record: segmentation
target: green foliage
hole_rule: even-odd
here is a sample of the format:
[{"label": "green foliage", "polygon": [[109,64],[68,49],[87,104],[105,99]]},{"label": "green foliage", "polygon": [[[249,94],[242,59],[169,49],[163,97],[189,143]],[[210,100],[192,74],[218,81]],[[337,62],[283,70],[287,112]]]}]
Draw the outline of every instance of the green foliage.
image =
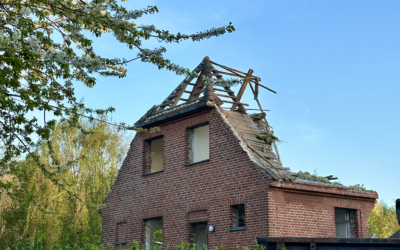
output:
[{"label": "green foliage", "polygon": [[[119,167],[129,147],[130,137],[125,131],[120,131],[115,127],[101,121],[95,120],[91,122],[83,119],[77,122],[83,130],[69,125],[68,121],[56,123],[56,124],[48,142],[42,141],[35,152],[40,158],[40,162],[60,180],[75,194],[79,195],[82,202],[72,198],[68,193],[50,180],[36,166],[36,162],[29,156],[23,161],[18,162],[17,175],[3,175],[2,180],[12,184],[12,188],[6,193],[1,193],[0,208],[0,249],[18,242],[28,242],[41,239],[38,235],[39,230],[46,238],[46,246],[52,246],[69,244],[71,246],[89,243],[100,244],[102,229],[101,218],[98,211],[113,183]],[[102,117],[100,120],[107,121]],[[57,165],[53,164],[56,159]]]},{"label": "green foliage", "polygon": [[259,245],[256,239],[254,242],[254,250],[265,250],[265,246]]},{"label": "green foliage", "polygon": [[104,248],[101,244],[97,244],[89,243],[85,242],[81,244],[71,244],[67,243],[60,245],[61,244],[53,245],[49,245],[47,241],[46,242],[46,237],[40,233],[39,233],[35,239],[31,242],[27,241],[20,241],[7,248],[7,250],[45,250],[49,249],[54,250],[110,250],[113,248],[108,246]]},{"label": "green foliage", "polygon": [[[143,46],[143,40],[154,39],[161,43],[178,43],[185,40],[197,41],[235,31],[231,23],[222,27],[187,35],[180,33],[172,34],[167,30],[161,30],[152,25],[135,25],[136,20],[144,15],[149,15],[158,12],[156,5],[139,10],[128,10],[116,0],[92,0],[86,1],[64,0],[2,0],[0,4],[0,169],[0,175],[10,174],[18,180],[20,175],[18,159],[28,154],[44,176],[66,192],[72,199],[79,199],[78,195],[68,188],[69,184],[59,179],[57,174],[47,168],[36,152],[37,140],[44,142],[50,139],[57,120],[66,120],[72,125],[79,128],[79,116],[91,119],[97,115],[105,115],[114,110],[113,106],[106,109],[94,109],[86,107],[84,103],[76,98],[73,84],[82,83],[91,88],[98,82],[95,76],[105,77],[112,76],[121,78],[126,76],[127,71],[124,67],[127,63],[137,60],[154,64],[160,69],[164,68],[179,74],[189,74],[190,71],[175,64],[163,56],[167,49],[163,47],[149,49]],[[117,43],[136,51],[131,59],[109,58],[102,57],[94,50],[93,37],[100,37],[105,33],[112,33]],[[6,182],[0,179],[0,186],[5,192],[16,191]],[[135,127],[120,123],[119,128],[139,130]],[[56,159],[52,159],[52,165],[59,165]]]},{"label": "green foliage", "polygon": [[192,243],[185,242],[181,242],[176,248],[178,250],[196,250],[196,244]]},{"label": "green foliage", "polygon": [[155,245],[155,246],[157,249],[161,249],[162,248],[162,244],[159,244],[163,242],[163,229],[156,229],[153,234],[153,238]]},{"label": "green foliage", "polygon": [[385,238],[389,237],[399,230],[400,230],[400,226],[398,223],[396,213],[395,206],[388,206],[385,202],[381,201],[376,203],[368,219],[368,222],[370,226],[368,230],[370,235],[376,234],[376,238]]},{"label": "green foliage", "polygon": [[[31,242],[19,242],[11,247],[7,248],[7,250],[109,250],[114,249],[113,246],[103,246],[100,244],[87,243],[77,244],[71,244],[67,243],[63,245],[57,245],[47,246],[46,238],[40,232],[35,239]],[[172,249],[179,250],[196,250],[196,244],[186,242],[182,242]],[[119,247],[119,249],[132,250],[146,250],[146,247],[144,245],[140,245],[138,241],[133,241],[129,248],[125,248]],[[265,250],[265,247],[258,244],[256,240],[254,242],[254,250]],[[246,246],[242,247],[236,246],[235,250],[249,250],[250,248]],[[216,247],[215,250],[224,250],[225,248],[223,244],[219,247]],[[202,246],[202,250],[206,250],[208,249],[206,245]],[[159,250],[155,247],[147,250]],[[165,249],[168,250],[169,246]],[[284,250],[287,248],[282,248]]]},{"label": "green foliage", "polygon": [[318,176],[315,170],[313,175],[308,172],[305,172],[299,171],[296,176],[299,179],[304,179],[308,180],[315,181],[328,184],[332,184],[329,179],[325,178],[326,177]]},{"label": "green foliage", "polygon": [[349,189],[352,189],[358,191],[368,191],[366,187],[365,188],[364,184],[356,184],[354,185],[348,186]]}]

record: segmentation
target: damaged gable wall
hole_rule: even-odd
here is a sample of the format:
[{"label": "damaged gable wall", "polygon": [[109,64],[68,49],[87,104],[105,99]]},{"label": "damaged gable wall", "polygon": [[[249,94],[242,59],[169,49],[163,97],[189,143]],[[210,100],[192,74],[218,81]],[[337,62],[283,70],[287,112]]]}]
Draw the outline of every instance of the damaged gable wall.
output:
[{"label": "damaged gable wall", "polygon": [[[117,224],[123,221],[127,222],[127,243],[136,240],[144,244],[144,220],[161,216],[163,221],[164,244],[176,245],[184,241],[190,242],[193,236],[190,223],[205,221],[216,226],[216,232],[208,235],[208,243],[210,247],[224,245],[233,249],[236,245],[252,245],[255,236],[268,235],[267,210],[267,194],[268,185],[271,179],[258,168],[249,158],[230,128],[214,108],[210,108],[169,123],[159,125],[162,131],[150,134],[146,133],[138,134],[133,141],[126,160],[119,173],[118,178],[107,200],[107,206],[101,209],[101,214],[103,218],[103,244],[114,244]],[[210,161],[188,166],[189,161],[188,147],[189,141],[187,128],[209,121]],[[143,168],[145,161],[143,154],[144,141],[152,137],[156,137],[162,135],[164,139],[164,171],[143,176]],[[232,225],[231,205],[245,204],[246,212],[246,230],[234,232],[229,231]]]}]

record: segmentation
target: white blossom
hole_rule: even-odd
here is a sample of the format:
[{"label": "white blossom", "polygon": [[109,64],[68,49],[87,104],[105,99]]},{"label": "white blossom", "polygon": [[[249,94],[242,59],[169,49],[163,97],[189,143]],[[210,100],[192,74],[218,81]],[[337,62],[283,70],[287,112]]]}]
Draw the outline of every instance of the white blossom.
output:
[{"label": "white blossom", "polygon": [[19,21],[18,17],[13,18],[15,19],[11,19],[7,22],[10,24],[14,26],[17,26],[18,25],[18,21]]},{"label": "white blossom", "polygon": [[29,39],[29,41],[31,48],[32,52],[38,55],[38,53],[39,55],[41,50],[40,43],[37,39],[33,38],[35,39]]},{"label": "white blossom", "polygon": [[222,86],[234,86],[242,83],[242,80],[235,78],[231,78],[224,80],[226,79],[220,79],[210,78],[203,76],[202,80],[205,85]]},{"label": "white blossom", "polygon": [[21,31],[17,29],[16,29],[13,31],[12,38],[15,42],[16,41],[20,39],[21,37]]},{"label": "white blossom", "polygon": [[31,12],[30,8],[26,7],[22,7],[21,10],[21,14],[25,16],[27,16],[31,14]]}]

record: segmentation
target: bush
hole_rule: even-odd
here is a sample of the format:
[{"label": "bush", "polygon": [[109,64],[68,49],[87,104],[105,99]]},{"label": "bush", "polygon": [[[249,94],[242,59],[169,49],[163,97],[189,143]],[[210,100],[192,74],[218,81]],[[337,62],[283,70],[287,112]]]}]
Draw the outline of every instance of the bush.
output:
[{"label": "bush", "polygon": [[[114,248],[111,245],[107,246],[85,242],[81,244],[75,244],[71,245],[69,244],[53,246],[47,246],[46,241],[46,237],[39,233],[39,237],[36,237],[34,241],[30,242],[20,240],[14,245],[5,249],[10,250],[111,250]],[[186,242],[182,242],[177,246],[171,249],[182,250],[196,250],[196,244]],[[146,249],[144,245],[140,245],[138,241],[133,241],[131,245],[128,249],[120,247],[120,249],[129,250],[144,250]],[[265,250],[264,246],[257,244],[256,239],[254,242],[254,250]],[[236,246],[236,250],[249,250],[249,247],[242,247]],[[216,250],[225,250],[223,243],[221,246],[216,248]],[[201,250],[209,250],[205,244]],[[155,247],[148,250],[158,250],[159,247]],[[169,250],[169,245],[164,249]]]}]

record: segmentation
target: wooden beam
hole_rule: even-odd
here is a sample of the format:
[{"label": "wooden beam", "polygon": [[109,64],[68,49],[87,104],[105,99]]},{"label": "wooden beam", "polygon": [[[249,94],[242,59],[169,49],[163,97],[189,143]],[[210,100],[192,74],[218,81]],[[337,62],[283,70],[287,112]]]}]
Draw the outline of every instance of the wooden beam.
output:
[{"label": "wooden beam", "polygon": [[[241,74],[245,74],[245,73],[228,67],[218,64],[212,61],[210,62],[233,73],[229,75],[240,77],[242,78],[245,76],[239,75]],[[259,81],[260,78],[255,76],[252,76],[248,79],[252,82],[259,85],[260,86],[276,94],[277,92],[259,83],[260,79]],[[227,74],[227,73],[219,71],[218,73],[223,73]],[[240,74],[238,74],[239,72]]]},{"label": "wooden beam", "polygon": [[[242,97],[244,92],[246,88],[248,83],[249,83],[249,79],[246,78],[249,77],[253,74],[253,70],[251,69],[250,68],[247,74],[245,79],[244,77],[244,81],[237,95],[237,101],[240,101],[241,97]],[[235,103],[234,105],[232,105],[231,111],[235,110],[237,106]]]},{"label": "wooden beam", "polygon": [[219,91],[231,93],[235,93],[233,91],[229,89],[230,90],[226,90],[215,88],[214,89],[215,91]]},{"label": "wooden beam", "polygon": [[241,74],[246,75],[246,73],[233,69],[223,65],[221,65],[210,60],[211,63],[216,65],[220,67],[230,71],[234,71]]},{"label": "wooden beam", "polygon": [[[194,86],[188,99],[188,101],[192,101],[192,100],[196,99],[196,95],[198,97],[199,94],[197,94],[198,92],[199,87],[202,85],[202,78],[204,75],[204,71],[202,71],[198,78],[197,79],[197,80]],[[204,87],[204,86],[205,85],[201,86]]]},{"label": "wooden beam", "polygon": [[211,65],[210,64],[211,68],[212,75],[214,75],[218,78],[216,79],[221,79],[222,77],[222,75],[220,75],[218,70],[217,70]]},{"label": "wooden beam", "polygon": [[216,94],[218,96],[224,97],[228,97],[233,99],[237,99],[237,97],[233,96],[226,95]]},{"label": "wooden beam", "polygon": [[[259,84],[255,84],[254,99],[257,100],[258,100],[259,86]],[[256,79],[256,83],[258,83],[258,79]],[[250,84],[251,86],[251,83]]]},{"label": "wooden beam", "polygon": [[228,101],[223,101],[227,103],[237,104],[235,105],[240,105],[249,106],[249,105],[245,103],[235,102]]},{"label": "wooden beam", "polygon": [[[237,97],[235,96],[233,91],[231,91],[229,86],[226,86],[224,87],[226,91],[227,91],[229,96],[230,96],[235,103],[237,101]],[[246,110],[243,105],[240,105],[239,103],[238,108],[239,106],[239,111],[244,114],[246,114]]]},{"label": "wooden beam", "polygon": [[254,83],[272,92],[276,94],[277,92],[259,83],[258,82],[258,78],[257,81],[253,81]]},{"label": "wooden beam", "polygon": [[[232,76],[237,77],[244,78],[246,77],[235,73],[231,73],[222,71],[216,71],[218,70],[212,72],[216,72],[213,74],[214,75],[218,76],[217,75],[216,73],[223,74]],[[252,81],[256,81],[254,80],[258,78],[254,76],[250,76],[249,79]]]},{"label": "wooden beam", "polygon": [[[220,71],[214,71],[216,72],[212,74],[218,76],[219,76],[219,74],[223,74],[232,76],[237,77],[243,78],[246,76],[242,76],[237,74],[231,73]],[[216,74],[217,72],[218,74]]]},{"label": "wooden beam", "polygon": [[186,88],[191,79],[187,81],[184,81],[180,90],[176,93],[176,97],[175,98],[172,102],[171,104],[171,108],[175,107],[178,103]]}]

